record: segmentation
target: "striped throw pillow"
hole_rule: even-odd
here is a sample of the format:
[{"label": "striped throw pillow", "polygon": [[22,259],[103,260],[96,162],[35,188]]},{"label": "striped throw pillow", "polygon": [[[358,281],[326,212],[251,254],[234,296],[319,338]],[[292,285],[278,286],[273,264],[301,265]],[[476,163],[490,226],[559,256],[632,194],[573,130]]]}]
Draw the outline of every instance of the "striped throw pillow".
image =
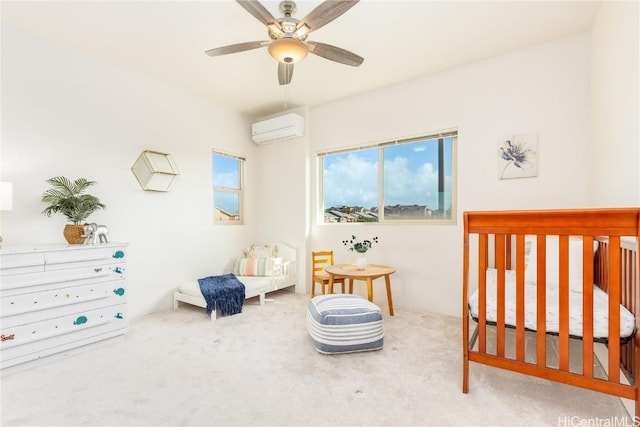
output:
[{"label": "striped throw pillow", "polygon": [[269,257],[254,257],[252,258],[237,258],[235,262],[233,273],[238,276],[272,276],[274,271],[274,267],[282,262],[281,258]]}]

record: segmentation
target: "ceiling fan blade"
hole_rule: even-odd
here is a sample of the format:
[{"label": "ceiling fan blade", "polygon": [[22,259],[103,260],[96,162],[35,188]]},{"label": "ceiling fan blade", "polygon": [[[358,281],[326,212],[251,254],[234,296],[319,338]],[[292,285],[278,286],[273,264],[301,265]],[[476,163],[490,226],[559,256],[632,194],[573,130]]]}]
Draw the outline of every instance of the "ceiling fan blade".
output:
[{"label": "ceiling fan blade", "polygon": [[306,43],[309,47],[309,52],[329,60],[356,67],[363,63],[364,59],[358,55],[341,48],[327,44],[316,42],[307,41]]},{"label": "ceiling fan blade", "polygon": [[300,28],[305,25],[309,28],[309,31],[314,31],[329,23],[339,17],[356,4],[360,0],[343,0],[339,1],[331,0],[327,0],[314,9],[304,18],[298,24],[297,28]]},{"label": "ceiling fan blade", "polygon": [[285,63],[279,62],[278,67],[278,79],[280,85],[286,85],[290,83],[292,79],[294,64],[289,62],[289,64]]},{"label": "ceiling fan blade", "polygon": [[257,1],[245,0],[236,0],[241,6],[256,18],[265,25],[268,26],[272,24],[277,24],[280,28],[280,25],[276,19],[273,16],[262,4]]},{"label": "ceiling fan blade", "polygon": [[270,41],[254,41],[250,42],[247,42],[230,45],[225,46],[212,49],[205,51],[206,54],[210,56],[217,56],[241,52],[254,49],[263,47],[268,45]]}]

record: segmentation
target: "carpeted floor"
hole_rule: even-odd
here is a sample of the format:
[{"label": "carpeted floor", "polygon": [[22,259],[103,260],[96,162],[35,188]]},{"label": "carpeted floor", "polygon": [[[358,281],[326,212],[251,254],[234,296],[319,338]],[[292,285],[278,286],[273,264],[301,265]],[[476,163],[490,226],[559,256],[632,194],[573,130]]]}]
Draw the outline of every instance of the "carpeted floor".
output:
[{"label": "carpeted floor", "polygon": [[121,426],[252,425],[256,426],[377,425],[445,425],[536,426],[604,425],[596,422],[632,422],[618,398],[474,364],[470,368],[470,393],[461,393],[462,347],[460,319],[436,314],[411,312],[398,309],[392,318],[384,308],[385,344],[381,351],[328,356],[317,353],[307,334],[305,316],[308,297],[281,291],[271,295],[265,306],[259,306],[255,298],[248,301],[242,313],[211,322],[203,309],[184,305],[180,309],[152,314],[132,321],[125,339],[1,378],[1,422],[2,426],[25,425]]}]

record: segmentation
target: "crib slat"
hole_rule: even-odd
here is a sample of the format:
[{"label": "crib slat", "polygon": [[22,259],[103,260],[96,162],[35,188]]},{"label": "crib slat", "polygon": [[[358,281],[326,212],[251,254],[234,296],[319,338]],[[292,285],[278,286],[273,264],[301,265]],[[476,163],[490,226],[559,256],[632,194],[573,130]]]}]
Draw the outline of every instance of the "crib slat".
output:
[{"label": "crib slat", "polygon": [[583,236],[583,307],[582,311],[583,315],[583,338],[582,342],[583,356],[583,364],[582,368],[584,377],[593,377],[593,285],[594,281],[593,272],[593,236]]},{"label": "crib slat", "polygon": [[[633,271],[633,264],[632,253],[625,248],[621,248],[621,269],[622,271],[621,282],[623,298],[622,304],[633,313],[636,313],[633,301],[633,288],[629,285]],[[633,346],[629,345],[626,345],[621,348],[621,364],[624,369],[631,374],[633,373],[629,369],[630,362],[632,359],[632,352]]]},{"label": "crib slat", "polygon": [[559,369],[565,371],[569,371],[569,252],[569,237],[565,235],[559,237],[559,246],[558,250],[559,256],[559,333],[558,337],[559,353]]},{"label": "crib slat", "polygon": [[[623,245],[621,240],[621,258],[623,275],[621,278],[621,284],[623,291],[626,297],[622,304],[633,313],[637,313],[636,309],[634,288],[633,283],[635,263],[634,262],[633,251]],[[621,350],[621,362],[624,369],[632,376],[635,371],[633,364],[633,353],[634,347],[631,345],[625,345]]]},{"label": "crib slat", "polygon": [[479,234],[478,239],[478,252],[479,256],[478,279],[478,351],[483,354],[486,353],[486,281],[487,259],[487,234]]},{"label": "crib slat", "polygon": [[620,253],[620,237],[615,236],[611,236],[609,244],[609,309],[609,335],[608,339],[609,359],[609,381],[615,383],[619,383],[620,379],[620,372],[619,368],[620,360],[620,268],[621,264]]},{"label": "crib slat", "polygon": [[506,263],[506,268],[510,270],[513,270],[514,268],[512,260],[512,238],[511,234],[506,234],[506,238],[505,241],[506,245],[505,249]]},{"label": "crib slat", "polygon": [[516,358],[519,362],[525,360],[525,303],[524,287],[525,241],[525,236],[521,234],[516,236],[516,322]]},{"label": "crib slat", "polygon": [[[640,306],[638,306],[640,296],[638,293],[637,285],[640,281],[640,256],[633,246],[629,244],[630,247],[626,249],[630,252],[630,256],[632,265],[631,270],[631,276],[627,285],[633,289],[633,308],[632,313],[636,313],[636,330],[640,330],[638,315],[640,312]],[[640,352],[638,349],[640,346],[640,338],[637,333],[632,343],[629,344],[630,350],[630,359],[626,367],[632,378],[634,378],[636,386],[640,385]],[[636,416],[640,415],[640,396],[636,403]]]},{"label": "crib slat", "polygon": [[599,244],[602,249],[597,260],[598,262],[597,270],[598,274],[597,278],[597,282],[602,290],[608,293],[608,267],[607,269],[608,261],[609,247],[608,242],[602,241]]},{"label": "crib slat", "polygon": [[470,327],[469,298],[468,292],[469,290],[469,249],[468,217],[466,213],[463,213],[464,232],[463,247],[463,269],[462,310],[463,318],[462,316],[463,329],[462,333],[463,339],[463,365],[462,386],[462,390],[465,395],[468,391],[469,365],[469,347],[471,346],[469,336]]},{"label": "crib slat", "polygon": [[497,274],[497,329],[496,354],[500,357],[504,357],[505,349],[505,275],[505,234],[497,234],[495,237],[495,255]]},{"label": "crib slat", "polygon": [[[638,263],[637,254],[634,250],[633,243],[621,241],[621,245],[624,256],[624,270],[626,273],[623,279],[623,285],[624,289],[628,289],[629,298],[626,307],[633,313],[638,313],[638,306],[637,301],[638,297],[637,288],[633,285],[638,283]],[[624,356],[622,359],[622,366],[631,378],[635,378],[637,366],[636,359],[636,348],[631,342],[625,346]]]},{"label": "crib slat", "polygon": [[536,335],[537,361],[537,365],[542,368],[546,367],[546,260],[546,235],[537,235],[536,239],[537,253],[537,276],[536,280],[537,284],[537,305],[536,309],[537,315]]}]

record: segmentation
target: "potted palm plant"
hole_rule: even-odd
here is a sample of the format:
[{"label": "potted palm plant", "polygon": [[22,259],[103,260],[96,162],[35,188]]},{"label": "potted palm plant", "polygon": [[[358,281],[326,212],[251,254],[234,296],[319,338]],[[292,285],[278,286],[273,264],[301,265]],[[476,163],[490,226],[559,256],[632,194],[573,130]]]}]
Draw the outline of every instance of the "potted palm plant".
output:
[{"label": "potted palm plant", "polygon": [[73,244],[80,244],[84,242],[82,222],[86,220],[90,215],[96,211],[107,207],[96,197],[86,193],[86,189],[97,183],[94,181],[89,181],[83,178],[72,181],[67,178],[62,176],[58,176],[45,181],[52,186],[42,196],[41,201],[49,205],[41,212],[50,218],[53,213],[62,213],[73,224],[67,224],[63,233],[68,243]]}]

